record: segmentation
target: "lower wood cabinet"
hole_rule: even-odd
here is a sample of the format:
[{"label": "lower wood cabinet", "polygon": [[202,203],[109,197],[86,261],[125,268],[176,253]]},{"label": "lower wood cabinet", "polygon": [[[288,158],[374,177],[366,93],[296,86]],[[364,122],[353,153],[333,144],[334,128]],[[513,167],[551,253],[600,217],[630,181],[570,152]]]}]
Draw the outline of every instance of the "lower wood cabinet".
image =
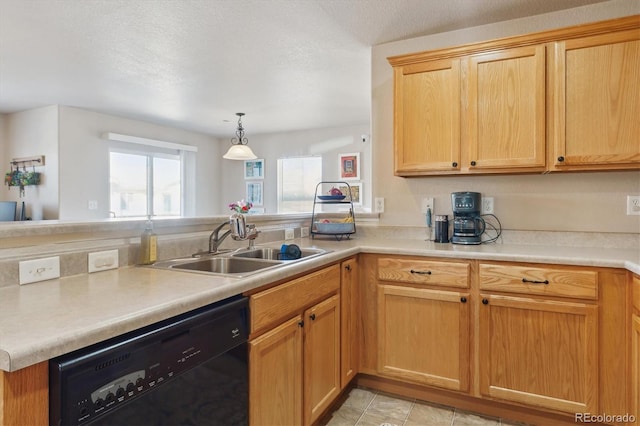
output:
[{"label": "lower wood cabinet", "polygon": [[341,386],[343,390],[356,375],[359,369],[358,361],[359,357],[358,346],[357,342],[358,336],[359,300],[359,275],[358,258],[354,257],[341,262],[341,290],[340,294],[341,304],[340,314],[341,320]]},{"label": "lower wood cabinet", "polygon": [[250,425],[310,425],[316,420],[340,393],[340,297],[336,294],[306,310],[303,315],[298,315],[259,337],[249,342],[250,360]]},{"label": "lower wood cabinet", "polygon": [[631,394],[632,398],[631,407],[631,412],[635,417],[636,424],[640,425],[640,276],[632,276],[632,289],[633,311],[631,318],[632,345],[631,356]]},{"label": "lower wood cabinet", "polygon": [[250,355],[249,394],[250,408],[249,425],[293,425],[302,423],[303,374],[302,367],[303,341],[302,316],[298,315],[250,342],[249,347]]},{"label": "lower wood cabinet", "polygon": [[633,315],[632,318],[632,412],[636,420],[636,424],[640,424],[640,315]]},{"label": "lower wood cabinet", "polygon": [[341,392],[341,360],[340,265],[334,265],[250,296],[252,334],[260,334],[249,341],[249,378],[250,422],[251,426],[264,425],[311,425],[318,419]]},{"label": "lower wood cabinet", "polygon": [[482,395],[570,413],[596,413],[598,409],[598,330],[597,326],[598,308],[594,305],[561,301],[539,300],[517,297],[490,295],[483,295],[480,310],[480,386]]},{"label": "lower wood cabinet", "polygon": [[339,394],[341,389],[340,380],[340,295],[335,295],[305,311],[303,322],[304,334],[304,394],[304,411],[303,416],[305,425],[312,425],[330,405]]},{"label": "lower wood cabinet", "polygon": [[406,287],[385,284],[378,287],[378,370],[380,374],[407,381],[461,391],[468,391],[470,362],[469,353],[469,294],[465,292],[448,291]]}]

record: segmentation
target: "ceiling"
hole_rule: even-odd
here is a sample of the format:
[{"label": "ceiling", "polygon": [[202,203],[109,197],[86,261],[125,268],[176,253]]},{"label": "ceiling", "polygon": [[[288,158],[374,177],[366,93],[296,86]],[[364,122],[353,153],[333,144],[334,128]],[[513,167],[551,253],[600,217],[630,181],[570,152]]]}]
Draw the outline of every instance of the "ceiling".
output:
[{"label": "ceiling", "polygon": [[597,0],[147,0],[0,0],[0,112],[9,113],[54,104],[78,107],[220,136],[229,136],[235,130],[236,112],[246,112],[243,122],[247,134],[362,124],[370,122],[370,47],[377,44],[565,9],[603,1]]}]

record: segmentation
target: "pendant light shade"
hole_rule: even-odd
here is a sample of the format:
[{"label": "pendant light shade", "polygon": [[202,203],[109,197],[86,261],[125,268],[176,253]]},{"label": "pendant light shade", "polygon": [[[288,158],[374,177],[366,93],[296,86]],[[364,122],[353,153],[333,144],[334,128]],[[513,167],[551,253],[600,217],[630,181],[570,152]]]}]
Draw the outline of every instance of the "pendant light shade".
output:
[{"label": "pendant light shade", "polygon": [[244,130],[242,124],[242,116],[246,114],[243,113],[235,113],[239,117],[238,122],[238,126],[236,132],[236,137],[232,138],[231,141],[232,145],[229,149],[226,154],[223,155],[223,158],[233,160],[247,160],[256,159],[257,157],[248,146],[248,139],[244,135]]}]

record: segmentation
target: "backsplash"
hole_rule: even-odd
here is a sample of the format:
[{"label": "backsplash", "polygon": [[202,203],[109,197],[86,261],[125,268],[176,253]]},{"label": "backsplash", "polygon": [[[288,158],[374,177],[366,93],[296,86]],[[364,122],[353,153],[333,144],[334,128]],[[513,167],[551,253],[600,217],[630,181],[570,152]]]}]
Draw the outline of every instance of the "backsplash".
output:
[{"label": "backsplash", "polygon": [[[138,256],[140,237],[124,236],[117,236],[113,238],[103,238],[108,226],[96,230],[97,239],[91,239],[89,234],[75,235],[78,240],[72,241],[70,236],[61,237],[59,242],[49,242],[37,245],[0,249],[0,287],[18,285],[19,281],[18,263],[23,260],[55,256],[60,256],[60,271],[61,277],[88,273],[87,255],[92,252],[117,249],[120,267],[136,265]],[[640,234],[616,233],[533,231],[503,230],[502,235],[495,244],[563,246],[564,247],[586,247],[640,250]],[[208,247],[211,221],[205,225],[196,220],[205,231],[189,232],[193,224],[182,227],[159,228],[158,255],[159,260],[181,257],[187,257]],[[356,234],[351,237],[355,240],[366,238],[404,240],[418,240],[427,238],[425,226],[393,226],[381,225],[370,217],[357,223]],[[301,227],[309,227],[308,217],[287,218],[275,219],[261,218],[255,220],[260,234],[255,244],[263,244],[276,241],[283,241],[285,229],[294,229],[295,238],[301,238]],[[237,241],[227,238],[220,247],[225,248],[240,248],[248,245],[248,241]],[[137,234],[139,230],[133,226],[131,229]]]}]

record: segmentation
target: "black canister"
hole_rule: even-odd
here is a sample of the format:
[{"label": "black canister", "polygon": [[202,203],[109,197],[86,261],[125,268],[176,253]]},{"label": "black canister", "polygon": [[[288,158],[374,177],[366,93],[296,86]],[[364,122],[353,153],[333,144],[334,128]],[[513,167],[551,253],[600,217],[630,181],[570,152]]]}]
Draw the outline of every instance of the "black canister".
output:
[{"label": "black canister", "polygon": [[448,232],[449,225],[448,222],[448,215],[435,215],[435,242],[440,243],[449,243]]}]

